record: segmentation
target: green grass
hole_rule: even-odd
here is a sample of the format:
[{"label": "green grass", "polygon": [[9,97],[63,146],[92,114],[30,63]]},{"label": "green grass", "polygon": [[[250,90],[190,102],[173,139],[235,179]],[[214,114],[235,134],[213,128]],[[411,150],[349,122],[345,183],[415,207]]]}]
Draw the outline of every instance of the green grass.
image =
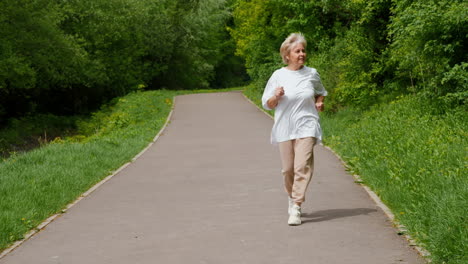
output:
[{"label": "green grass", "polygon": [[178,91],[153,91],[133,93],[121,98],[114,99],[110,104],[103,106],[101,110],[94,113],[88,118],[75,119],[73,136],[63,138],[57,137],[48,144],[25,153],[14,154],[0,163],[0,250],[5,249],[15,241],[23,238],[24,234],[39,224],[51,215],[60,212],[66,205],[75,200],[85,191],[130,160],[152,141],[154,137],[163,126],[172,107],[172,100],[175,95],[191,93],[201,93],[240,90],[241,88],[218,90]]},{"label": "green grass", "polygon": [[247,86],[243,89],[244,93],[244,95],[248,98],[255,104],[268,114],[272,116],[274,115],[274,110],[267,110],[262,107],[261,95],[262,97],[264,87],[257,83],[254,82]]},{"label": "green grass", "polygon": [[[409,233],[420,245],[430,252],[434,264],[455,264],[468,263],[468,220],[468,159],[467,155],[468,117],[464,109],[457,109],[441,114],[431,114],[437,111],[436,107],[417,96],[408,96],[388,104],[376,107],[367,111],[346,109],[333,114],[329,113],[322,114],[321,122],[324,132],[324,143],[337,152],[345,161],[350,172],[359,174],[367,186],[377,193],[387,206],[394,212],[397,221],[407,227]],[[260,92],[248,86],[244,93],[260,107]]]},{"label": "green grass", "polygon": [[348,165],[351,171],[361,176],[366,185],[370,186],[391,209],[395,213],[397,220],[407,227],[411,236],[432,254],[433,263],[468,263],[468,237],[467,218],[468,202],[467,155],[468,117],[464,111],[460,109],[442,114],[432,114],[434,106],[426,102],[417,96],[408,96],[386,105],[376,107],[369,111],[364,112],[348,110],[322,116],[322,125],[325,132],[325,143],[338,152]]}]

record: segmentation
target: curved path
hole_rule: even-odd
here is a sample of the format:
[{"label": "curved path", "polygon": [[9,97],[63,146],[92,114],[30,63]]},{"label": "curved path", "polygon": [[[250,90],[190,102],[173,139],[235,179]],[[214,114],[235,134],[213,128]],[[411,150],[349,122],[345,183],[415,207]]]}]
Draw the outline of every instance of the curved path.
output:
[{"label": "curved path", "polygon": [[320,146],[315,147],[316,169],[303,210],[304,225],[293,227],[287,225],[287,197],[283,191],[279,155],[276,148],[268,144],[272,120],[250,103],[238,92],[186,95],[177,97],[175,109],[170,123],[162,135],[141,157],[18,248],[0,260],[1,264],[97,263],[128,264],[147,263],[176,264],[180,263],[247,264],[305,263],[328,264],[367,264],[425,263],[397,232],[381,210],[374,204],[362,187],[354,183],[353,177],[347,174],[339,160],[328,150]]}]

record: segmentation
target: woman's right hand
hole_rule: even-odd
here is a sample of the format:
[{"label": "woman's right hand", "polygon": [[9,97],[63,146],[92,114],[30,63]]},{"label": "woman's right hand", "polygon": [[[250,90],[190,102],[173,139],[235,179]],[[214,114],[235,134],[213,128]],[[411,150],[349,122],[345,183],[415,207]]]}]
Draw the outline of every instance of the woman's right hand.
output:
[{"label": "woman's right hand", "polygon": [[275,90],[275,95],[277,99],[281,98],[284,94],[284,89],[281,85],[279,88],[278,86]]},{"label": "woman's right hand", "polygon": [[278,87],[275,89],[274,96],[271,97],[267,102],[267,104],[270,109],[274,109],[278,104],[282,96],[284,96],[284,90],[282,86],[280,87]]}]

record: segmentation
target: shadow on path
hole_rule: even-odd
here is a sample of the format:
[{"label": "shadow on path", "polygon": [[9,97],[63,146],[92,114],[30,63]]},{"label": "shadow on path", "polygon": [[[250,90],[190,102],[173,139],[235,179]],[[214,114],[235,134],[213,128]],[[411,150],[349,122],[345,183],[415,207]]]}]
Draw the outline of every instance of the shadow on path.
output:
[{"label": "shadow on path", "polygon": [[303,219],[302,223],[313,222],[319,222],[326,221],[339,218],[350,217],[360,215],[367,215],[371,213],[377,212],[377,210],[376,209],[364,208],[355,208],[351,209],[333,209],[317,211],[312,213],[304,213],[301,215]]}]

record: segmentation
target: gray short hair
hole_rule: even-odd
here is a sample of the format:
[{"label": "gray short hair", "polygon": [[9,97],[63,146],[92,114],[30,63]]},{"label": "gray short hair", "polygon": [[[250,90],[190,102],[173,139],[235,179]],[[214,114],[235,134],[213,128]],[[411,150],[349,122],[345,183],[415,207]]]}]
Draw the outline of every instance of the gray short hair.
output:
[{"label": "gray short hair", "polygon": [[284,63],[288,65],[288,60],[286,57],[290,52],[292,46],[298,43],[302,43],[306,49],[307,45],[307,41],[302,33],[291,33],[285,40],[282,44],[280,48],[280,54]]}]

